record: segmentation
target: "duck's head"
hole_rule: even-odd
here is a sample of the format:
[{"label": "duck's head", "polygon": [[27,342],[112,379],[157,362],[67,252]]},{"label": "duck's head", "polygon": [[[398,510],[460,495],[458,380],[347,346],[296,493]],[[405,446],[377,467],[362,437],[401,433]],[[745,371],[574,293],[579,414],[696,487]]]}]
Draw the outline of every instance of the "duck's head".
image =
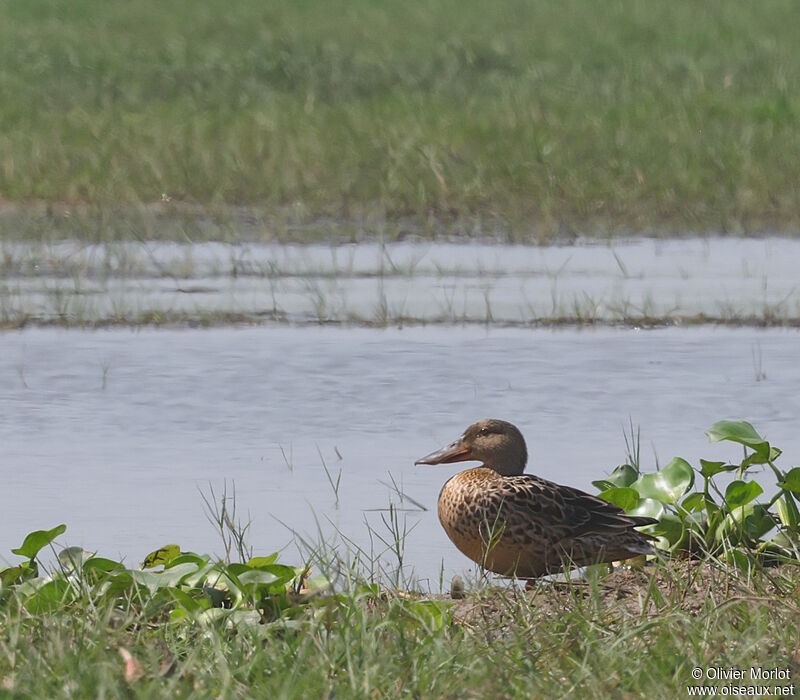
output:
[{"label": "duck's head", "polygon": [[456,441],[416,461],[415,464],[426,464],[433,465],[476,460],[482,462],[484,467],[490,468],[505,476],[522,474],[527,461],[527,449],[523,436],[516,426],[508,422],[497,419],[486,419],[470,425]]}]

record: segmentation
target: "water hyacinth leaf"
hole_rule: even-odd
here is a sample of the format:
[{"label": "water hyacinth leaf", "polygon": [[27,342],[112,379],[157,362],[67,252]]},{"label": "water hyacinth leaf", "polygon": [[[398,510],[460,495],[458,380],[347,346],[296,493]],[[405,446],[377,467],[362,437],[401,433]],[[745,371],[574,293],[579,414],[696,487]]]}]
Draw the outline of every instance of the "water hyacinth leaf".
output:
[{"label": "water hyacinth leaf", "polygon": [[245,587],[230,568],[225,569],[220,565],[216,565],[214,571],[209,573],[207,579],[207,583],[217,589],[228,592],[238,604],[242,600]]},{"label": "water hyacinth leaf", "polygon": [[194,563],[201,567],[206,565],[210,559],[208,556],[198,554],[191,552],[184,552],[170,560],[168,564],[165,565],[165,568],[170,568],[185,563]]},{"label": "water hyacinth leaf", "polygon": [[37,573],[34,567],[29,566],[29,562],[24,562],[17,566],[6,568],[0,571],[0,586],[17,584],[27,578],[35,577]]},{"label": "water hyacinth leaf", "polygon": [[708,522],[708,515],[706,511],[690,512],[682,520],[685,529],[695,538],[702,539]]},{"label": "water hyacinth leaf", "polygon": [[270,572],[256,569],[241,572],[238,577],[243,586],[258,587],[262,585],[266,586],[277,581],[278,577]]},{"label": "water hyacinth leaf", "polygon": [[778,484],[781,488],[796,494],[800,494],[800,467],[792,467],[786,475],[784,479]]},{"label": "water hyacinth leaf", "polygon": [[126,570],[125,574],[127,574],[132,582],[146,588],[151,595],[155,593],[162,584],[162,581],[157,573],[145,571],[133,570]]},{"label": "water hyacinth leaf", "polygon": [[332,590],[332,583],[325,575],[319,574],[317,576],[306,578],[304,582],[304,591],[310,593],[314,593]]},{"label": "water hyacinth leaf", "polygon": [[766,508],[759,504],[748,503],[734,509],[727,515],[715,534],[718,544],[727,539],[732,545],[737,545],[743,540],[757,541],[775,526],[775,521]]},{"label": "water hyacinth leaf", "polygon": [[732,471],[738,469],[739,465],[732,465],[725,462],[717,461],[708,461],[700,458],[702,476],[706,478],[710,478],[721,472]]},{"label": "water hyacinth leaf", "polygon": [[665,507],[660,501],[650,498],[640,498],[638,505],[628,513],[635,516],[649,517],[657,520],[661,518],[665,511]]},{"label": "water hyacinth leaf", "polygon": [[705,495],[700,492],[695,492],[690,494],[682,501],[681,506],[685,511],[694,512],[704,510],[706,506],[706,502]]},{"label": "water hyacinth leaf", "polygon": [[215,624],[221,622],[227,627],[232,627],[240,625],[250,627],[260,625],[261,620],[261,616],[259,612],[254,610],[229,610],[221,608],[211,608],[199,614],[196,618],[199,622],[206,624]]},{"label": "water hyacinth leaf", "polygon": [[259,568],[267,566],[274,564],[277,560],[278,556],[278,551],[267,556],[263,556],[253,557],[247,561],[247,566],[251,568]]},{"label": "water hyacinth leaf", "polygon": [[42,530],[34,531],[28,534],[19,548],[11,550],[11,552],[23,556],[29,559],[34,559],[41,549],[49,544],[57,537],[65,532],[67,528],[65,524],[61,524],[49,530]]},{"label": "water hyacinth leaf", "polygon": [[160,565],[167,565],[174,559],[180,555],[180,547],[175,544],[168,544],[150,553],[145,557],[142,567],[145,569],[153,568]]},{"label": "water hyacinth leaf", "polygon": [[755,481],[746,482],[737,480],[730,483],[727,488],[725,494],[725,500],[728,507],[732,509],[745,505],[759,496],[763,491],[762,487]]},{"label": "water hyacinth leaf", "polygon": [[226,617],[227,626],[236,627],[240,626],[245,627],[256,627],[260,626],[261,620],[261,616],[259,612],[255,610],[231,610]]},{"label": "water hyacinth leaf", "polygon": [[594,486],[603,491],[607,490],[614,487],[627,487],[634,483],[639,476],[635,468],[628,464],[624,464],[615,468],[609,476],[605,479],[592,482]]},{"label": "water hyacinth leaf", "polygon": [[276,576],[277,582],[284,583],[292,580],[305,571],[304,567],[294,567],[286,565],[277,564],[273,564],[262,568],[262,570],[266,571]]},{"label": "water hyacinth leaf", "polygon": [[198,566],[194,563],[189,562],[158,572],[130,570],[130,576],[134,582],[147,588],[152,595],[159,589],[167,587],[174,587],[180,584],[183,579],[197,572]]},{"label": "water hyacinth leaf", "polygon": [[726,550],[726,557],[727,563],[737,568],[741,571],[746,574],[750,573],[755,564],[755,561],[752,555],[748,552],[738,548]]},{"label": "water hyacinth leaf", "polygon": [[195,562],[187,562],[170,567],[156,574],[166,583],[162,585],[171,587],[179,585],[187,578],[198,571],[200,567]]},{"label": "water hyacinth leaf", "polygon": [[758,452],[754,452],[744,459],[741,465],[744,468],[754,465],[759,465],[775,461],[783,452],[778,448],[770,446],[769,454],[766,456]]},{"label": "water hyacinth leaf", "polygon": [[775,505],[780,520],[783,525],[791,531],[797,533],[800,522],[800,516],[795,502],[790,493],[784,493],[782,497],[778,499]]},{"label": "water hyacinth leaf", "polygon": [[733,441],[753,449],[761,458],[768,459],[770,454],[770,447],[768,442],[764,438],[760,436],[751,424],[745,421],[739,421],[723,420],[716,423],[705,432],[711,442],[716,442],[724,440]]},{"label": "water hyacinth leaf", "polygon": [[599,498],[604,500],[626,511],[631,511],[639,504],[639,494],[635,489],[627,487],[611,487],[599,494]]},{"label": "water hyacinth leaf", "polygon": [[74,571],[82,569],[84,563],[93,557],[93,553],[90,553],[78,546],[64,548],[58,553],[57,558],[61,566],[68,571]]},{"label": "water hyacinth leaf", "polygon": [[686,530],[682,520],[677,516],[668,512],[660,518],[659,522],[652,526],[650,533],[665,538],[669,544],[669,549],[674,549],[683,541]]},{"label": "water hyacinth leaf", "polygon": [[83,563],[83,572],[98,571],[96,572],[108,573],[118,571],[125,568],[121,562],[101,557],[92,556]]},{"label": "water hyacinth leaf", "polygon": [[298,569],[290,566],[278,564],[273,564],[263,565],[257,568],[253,568],[246,564],[233,563],[228,566],[227,571],[238,577],[240,581],[245,582],[245,575],[256,573],[264,573],[269,574],[272,579],[269,583],[282,582],[287,582],[295,578],[298,573]]},{"label": "water hyacinth leaf", "polygon": [[[213,579],[208,584],[214,586],[214,579],[218,574],[218,570],[216,564],[210,562],[206,562],[198,565],[200,567],[193,573],[185,577],[182,582],[185,586],[192,587],[196,587],[207,582],[209,578]],[[184,562],[187,563],[197,563],[195,562]]]},{"label": "water hyacinth leaf", "polygon": [[239,562],[235,562],[225,565],[220,565],[224,568],[225,572],[233,575],[238,577],[241,574],[252,570],[247,564],[237,563]]},{"label": "water hyacinth leaf", "polygon": [[25,600],[24,606],[29,613],[34,614],[39,614],[51,612],[68,603],[75,599],[75,593],[69,582],[62,578],[58,578],[50,581],[39,587]]},{"label": "water hyacinth leaf", "polygon": [[798,548],[799,543],[796,535],[792,536],[784,532],[779,532],[776,536],[764,544],[768,547],[775,547],[779,549],[781,553],[794,553],[796,557],[800,558],[800,551]]},{"label": "water hyacinth leaf", "polygon": [[694,484],[694,471],[688,463],[681,458],[676,457],[667,464],[661,471],[642,475],[632,486],[644,498],[651,498],[668,503],[675,503]]},{"label": "water hyacinth leaf", "polygon": [[[195,598],[185,591],[178,588],[170,588],[168,591],[172,598],[178,606],[173,612],[177,610],[182,609],[184,613],[197,614],[211,607],[211,601],[205,596]],[[171,615],[171,619],[176,618]]]}]

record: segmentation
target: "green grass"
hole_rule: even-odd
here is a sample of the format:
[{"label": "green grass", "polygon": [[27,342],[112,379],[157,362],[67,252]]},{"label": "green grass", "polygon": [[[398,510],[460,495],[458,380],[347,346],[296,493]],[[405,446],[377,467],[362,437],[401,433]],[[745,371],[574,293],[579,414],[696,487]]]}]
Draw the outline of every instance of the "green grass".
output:
[{"label": "green grass", "polygon": [[[692,667],[788,668],[795,685],[800,666],[795,644],[800,628],[797,569],[766,571],[747,579],[707,561],[701,565],[658,564],[641,572],[622,572],[589,583],[544,587],[528,594],[514,589],[479,588],[459,602],[362,588],[316,600],[299,619],[262,624],[232,623],[227,619],[170,623],[153,617],[152,608],[133,602],[124,607],[81,602],[39,615],[11,605],[0,609],[0,694],[4,697],[122,697],[427,698],[634,697],[685,698]],[[127,679],[119,648],[127,650],[139,664],[135,672]]]},{"label": "green grass", "polygon": [[[577,232],[796,231],[800,225],[800,129],[800,58],[795,4],[786,0],[768,3],[615,1],[600,6],[588,0],[555,3],[514,0],[495,6],[473,0],[393,3],[356,0],[321,2],[192,1],[111,3],[35,1],[0,4],[0,192],[6,204],[1,236],[30,235],[53,229],[53,217],[70,233],[89,237],[174,236],[268,236],[287,231],[294,238],[345,231],[400,234],[404,231],[494,233],[535,240]],[[196,223],[164,233],[159,209]],[[71,229],[63,213],[87,215]],[[32,202],[54,205],[30,215]],[[197,226],[208,217],[223,226]],[[172,203],[154,206],[165,194]]]}]

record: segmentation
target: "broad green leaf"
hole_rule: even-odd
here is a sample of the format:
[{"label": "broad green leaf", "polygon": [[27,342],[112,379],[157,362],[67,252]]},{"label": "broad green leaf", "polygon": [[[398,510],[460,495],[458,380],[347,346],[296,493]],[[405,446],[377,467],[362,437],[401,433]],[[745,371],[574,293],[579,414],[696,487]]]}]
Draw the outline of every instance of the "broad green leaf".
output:
[{"label": "broad green leaf", "polygon": [[718,461],[708,461],[700,458],[701,468],[701,474],[706,478],[710,478],[714,476],[718,473],[735,470],[740,467],[737,465],[733,465]]},{"label": "broad green leaf", "polygon": [[305,591],[315,593],[330,590],[332,589],[332,583],[325,575],[321,574],[316,576],[308,578],[304,581],[305,587]]},{"label": "broad green leaf", "polygon": [[167,587],[175,587],[185,578],[197,572],[198,568],[197,564],[191,562],[187,562],[159,572],[132,570],[129,572],[132,579],[138,584],[146,587],[151,594],[155,593],[159,589]]},{"label": "broad green leaf", "polygon": [[757,465],[764,464],[768,462],[774,462],[783,452],[779,449],[774,447],[770,447],[769,454],[766,456],[758,452],[754,452],[744,459],[741,464],[741,468],[746,468],[752,465]]},{"label": "broad green leaf", "polygon": [[775,521],[764,506],[759,504],[748,503],[734,509],[727,515],[716,533],[717,542],[722,542],[725,538],[734,546],[739,544],[742,540],[756,542],[775,526]]},{"label": "broad green leaf", "polygon": [[783,496],[776,501],[776,508],[780,521],[786,528],[795,533],[798,533],[798,526],[800,523],[800,515],[793,497],[788,493],[784,492]]},{"label": "broad green leaf", "polygon": [[784,532],[780,532],[773,538],[764,544],[770,547],[777,547],[782,554],[786,554],[790,553],[794,554],[798,551],[800,544],[796,536],[792,536]]},{"label": "broad green leaf", "polygon": [[247,563],[247,566],[253,568],[260,568],[266,566],[274,564],[277,560],[278,556],[278,551],[267,556],[252,557]]},{"label": "broad green leaf", "polygon": [[661,470],[651,474],[643,474],[632,486],[643,498],[652,498],[667,503],[675,503],[694,484],[694,471],[686,461],[676,457]]},{"label": "broad green leaf", "polygon": [[208,585],[214,585],[213,579],[218,575],[217,565],[212,562],[206,562],[203,564],[198,564],[199,567],[196,572],[183,579],[182,584],[188,587],[197,587],[206,583],[209,576],[212,580]]},{"label": "broad green leaf", "polygon": [[716,423],[705,432],[712,443],[724,440],[736,442],[751,448],[763,458],[768,460],[770,453],[770,447],[768,441],[761,437],[750,423],[743,421],[739,421],[724,420]]},{"label": "broad green leaf", "polygon": [[304,572],[303,567],[292,567],[287,565],[277,564],[272,564],[260,569],[266,571],[276,576],[278,582],[288,582]]},{"label": "broad green leaf", "polygon": [[153,568],[160,565],[167,565],[174,559],[180,555],[180,547],[175,544],[168,544],[148,554],[145,558],[142,567],[145,569]]},{"label": "broad green leaf", "polygon": [[0,587],[13,585],[18,583],[27,578],[30,578],[36,575],[34,568],[29,566],[27,561],[17,566],[6,568],[0,571]]},{"label": "broad green leaf", "polygon": [[130,580],[137,584],[146,588],[151,595],[155,593],[162,584],[162,581],[157,573],[148,571],[143,571],[133,569],[123,572],[129,576]]},{"label": "broad green leaf", "polygon": [[201,555],[191,552],[185,552],[170,560],[168,564],[165,564],[166,568],[170,568],[177,565],[189,562],[194,563],[201,567],[206,565],[209,561],[209,557],[205,555]]},{"label": "broad green leaf", "polygon": [[240,582],[245,586],[257,586],[273,584],[278,578],[276,575],[266,571],[256,569],[252,569],[241,573],[238,576]]},{"label": "broad green leaf", "polygon": [[44,547],[49,544],[57,537],[65,532],[67,528],[65,524],[61,524],[50,530],[40,530],[29,533],[25,538],[22,544],[19,548],[11,550],[14,553],[31,559],[35,558],[39,551]]},{"label": "broad green leaf", "polygon": [[231,610],[220,608],[211,608],[197,615],[198,622],[207,624],[224,623],[226,627],[234,627],[238,626],[249,627],[255,627],[260,625],[261,621],[261,616],[259,612],[255,610]]},{"label": "broad green leaf", "polygon": [[669,544],[669,548],[673,549],[680,544],[684,537],[685,533],[685,526],[679,517],[669,513],[662,516],[659,521],[648,532],[655,535],[666,538]]},{"label": "broad green leaf", "polygon": [[83,567],[83,572],[96,571],[106,573],[117,571],[124,569],[124,565],[120,562],[105,558],[94,556],[84,562]]},{"label": "broad green leaf", "polygon": [[696,538],[702,538],[705,532],[708,521],[708,515],[706,510],[688,513],[683,520],[684,527]]},{"label": "broad green leaf", "polygon": [[235,576],[239,576],[240,574],[253,570],[247,564],[243,564],[238,562],[233,562],[227,565],[223,564],[219,565],[220,569],[226,573],[231,574]]},{"label": "broad green leaf", "polygon": [[683,509],[690,512],[701,511],[705,509],[706,505],[705,495],[701,492],[695,492],[690,494],[682,501],[681,506]]},{"label": "broad green leaf", "polygon": [[632,515],[653,518],[657,520],[665,513],[665,507],[660,501],[650,498],[640,498],[638,505],[627,514]]},{"label": "broad green leaf", "polygon": [[754,557],[750,552],[737,548],[728,549],[725,554],[727,563],[737,568],[745,574],[749,574],[755,565],[755,561]]},{"label": "broad green leaf", "polygon": [[85,562],[92,558],[93,554],[77,546],[74,546],[63,549],[59,552],[57,557],[60,564],[65,570],[70,571],[80,570]]},{"label": "broad green leaf", "polygon": [[613,487],[628,487],[638,478],[638,474],[635,468],[628,464],[624,464],[615,468],[607,478],[597,481],[592,482],[597,488],[603,491],[607,490]]},{"label": "broad green leaf", "polygon": [[745,481],[735,480],[728,485],[725,495],[725,501],[729,508],[733,509],[746,504],[758,497],[763,491],[762,487],[755,481],[743,482]]},{"label": "broad green leaf", "polygon": [[[297,576],[298,570],[287,565],[275,564],[264,565],[258,568],[252,568],[248,565],[237,563],[232,563],[226,567],[226,572],[234,576],[238,577],[243,584],[246,577],[252,574],[262,573],[267,574],[272,578],[269,583],[289,581]],[[250,577],[250,580],[255,580],[255,577]]]},{"label": "broad green leaf", "polygon": [[793,493],[800,494],[800,467],[795,467],[788,471],[783,480],[778,485],[783,489]]},{"label": "broad green leaf", "polygon": [[630,511],[638,505],[639,499],[639,494],[635,489],[626,487],[612,487],[599,494],[599,498],[604,500],[626,511]]},{"label": "broad green leaf", "polygon": [[41,586],[31,595],[24,601],[24,606],[30,613],[35,615],[53,611],[67,603],[75,599],[75,593],[68,581],[63,578],[59,578],[50,581]]},{"label": "broad green leaf", "polygon": [[172,587],[181,584],[187,578],[198,571],[200,567],[195,562],[186,562],[165,569],[157,574],[160,577],[166,582],[162,585]]},{"label": "broad green leaf", "polygon": [[[171,588],[167,590],[176,603],[188,613],[196,614],[208,609],[211,605],[211,601],[204,595],[196,598],[180,588]],[[176,619],[172,615],[170,619]]]},{"label": "broad green leaf", "polygon": [[206,577],[206,585],[220,590],[227,591],[234,599],[237,603],[241,602],[245,587],[231,568],[234,564],[227,567],[221,564],[217,564],[214,568]]}]

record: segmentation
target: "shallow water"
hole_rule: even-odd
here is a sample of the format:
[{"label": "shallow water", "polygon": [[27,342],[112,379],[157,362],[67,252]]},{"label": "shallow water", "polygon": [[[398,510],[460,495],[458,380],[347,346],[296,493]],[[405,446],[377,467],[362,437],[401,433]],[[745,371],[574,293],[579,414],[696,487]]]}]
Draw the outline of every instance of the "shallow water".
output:
[{"label": "shallow water", "polygon": [[126,243],[95,245],[69,241],[49,246],[8,243],[0,245],[0,323],[12,325],[33,321],[71,324],[135,322],[152,317],[224,321],[224,315],[298,323],[343,322],[388,325],[414,321],[479,322],[524,325],[548,320],[607,322],[668,319],[685,320],[701,315],[724,321],[756,320],[767,323],[800,319],[800,290],[795,263],[800,257],[800,241],[786,238],[743,239],[704,238],[675,240],[649,239],[546,247],[418,242],[327,246],[323,245]]},{"label": "shallow water", "polygon": [[[155,547],[173,541],[188,549],[219,552],[221,548],[205,517],[200,492],[235,482],[239,510],[253,519],[251,540],[262,554],[292,542],[291,528],[317,541],[317,526],[331,541],[337,531],[368,549],[370,523],[375,551],[381,550],[377,534],[390,538],[378,511],[399,500],[387,485],[392,475],[407,494],[429,510],[407,513],[406,569],[437,588],[440,569],[448,576],[472,568],[448,541],[436,519],[435,506],[439,488],[459,467],[415,467],[414,460],[457,436],[468,423],[488,415],[513,420],[527,436],[532,472],[592,491],[591,482],[625,460],[623,429],[630,419],[642,427],[642,460],[647,469],[678,454],[688,459],[736,457],[735,445],[709,445],[702,431],[720,418],[746,418],[785,452],[785,467],[800,461],[800,335],[797,331],[701,328],[642,331],[618,329],[563,331],[432,327],[397,330],[268,327],[247,329],[74,331],[38,329],[0,334],[0,461],[5,486],[0,492],[0,556],[14,560],[9,552],[29,530],[68,523],[64,542],[136,561]],[[321,457],[335,479],[341,468],[338,508]],[[284,558],[299,559],[292,543]],[[759,367],[767,379],[755,380]]]}]

